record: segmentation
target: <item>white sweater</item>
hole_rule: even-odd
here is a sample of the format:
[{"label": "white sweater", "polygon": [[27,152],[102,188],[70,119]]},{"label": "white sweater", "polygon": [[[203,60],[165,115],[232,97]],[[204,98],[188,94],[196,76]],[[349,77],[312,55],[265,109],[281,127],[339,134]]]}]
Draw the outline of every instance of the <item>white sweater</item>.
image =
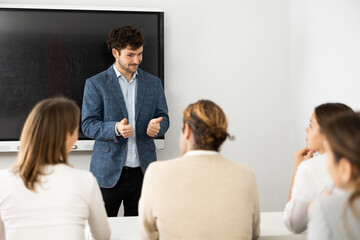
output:
[{"label": "white sweater", "polygon": [[110,230],[102,196],[96,180],[90,172],[73,168],[64,164],[47,165],[45,171],[46,175],[40,177],[42,185],[36,185],[36,193],[26,188],[21,178],[7,170],[0,170],[0,240],[6,239],[8,240],[35,239],[39,240],[46,239],[55,239],[80,240],[85,238],[84,227],[87,219],[94,239],[110,239]]},{"label": "white sweater", "polygon": [[319,197],[324,190],[331,187],[332,181],[327,171],[326,162],[326,154],[322,154],[302,162],[298,167],[295,177],[293,186],[291,194],[291,199],[286,205],[284,212],[284,219],[285,223],[289,230],[296,233],[300,233],[306,230],[307,226],[308,216],[308,210],[310,203]]}]

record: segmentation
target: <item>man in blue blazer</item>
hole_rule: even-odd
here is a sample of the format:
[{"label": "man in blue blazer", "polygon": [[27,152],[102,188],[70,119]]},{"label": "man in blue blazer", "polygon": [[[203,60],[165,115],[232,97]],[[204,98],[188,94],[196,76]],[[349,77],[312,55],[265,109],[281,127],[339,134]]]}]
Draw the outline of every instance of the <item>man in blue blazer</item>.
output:
[{"label": "man in blue blazer", "polygon": [[141,192],[143,174],[150,163],[156,160],[156,149],[153,137],[163,136],[169,127],[168,110],[166,100],[160,79],[138,68],[142,60],[144,38],[142,32],[132,26],[125,25],[113,29],[109,34],[107,45],[115,59],[115,63],[106,70],[88,79],[85,84],[82,111],[82,131],[86,136],[95,140],[90,166],[90,170],[96,178],[100,186],[108,216],[117,216],[120,206],[123,200],[125,216],[138,216],[138,202]]}]

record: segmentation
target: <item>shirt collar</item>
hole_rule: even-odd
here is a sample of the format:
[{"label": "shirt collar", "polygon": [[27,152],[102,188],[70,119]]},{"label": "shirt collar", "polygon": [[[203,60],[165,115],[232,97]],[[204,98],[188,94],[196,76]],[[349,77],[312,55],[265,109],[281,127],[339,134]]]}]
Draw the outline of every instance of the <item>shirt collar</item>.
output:
[{"label": "shirt collar", "polygon": [[205,150],[191,150],[187,152],[183,155],[186,156],[191,156],[206,155],[218,155],[219,153],[215,151]]},{"label": "shirt collar", "polygon": [[[113,68],[116,74],[116,75],[118,79],[121,75],[124,79],[125,78],[119,71],[116,67],[115,64],[113,64]],[[134,79],[136,79],[138,75],[138,71],[136,71],[133,75],[131,81],[130,82]]]}]

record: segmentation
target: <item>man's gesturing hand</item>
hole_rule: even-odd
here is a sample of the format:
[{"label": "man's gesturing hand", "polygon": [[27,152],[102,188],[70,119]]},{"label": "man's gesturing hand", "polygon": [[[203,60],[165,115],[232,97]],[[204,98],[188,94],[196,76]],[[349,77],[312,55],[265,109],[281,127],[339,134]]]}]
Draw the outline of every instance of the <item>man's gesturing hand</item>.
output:
[{"label": "man's gesturing hand", "polygon": [[147,130],[147,135],[150,137],[154,137],[159,133],[160,127],[160,123],[163,119],[163,117],[161,117],[153,119],[149,122]]},{"label": "man's gesturing hand", "polygon": [[126,118],[123,118],[121,122],[117,122],[116,125],[117,130],[121,135],[122,137],[127,138],[131,137],[133,134],[133,129],[131,125],[129,124],[128,123]]}]

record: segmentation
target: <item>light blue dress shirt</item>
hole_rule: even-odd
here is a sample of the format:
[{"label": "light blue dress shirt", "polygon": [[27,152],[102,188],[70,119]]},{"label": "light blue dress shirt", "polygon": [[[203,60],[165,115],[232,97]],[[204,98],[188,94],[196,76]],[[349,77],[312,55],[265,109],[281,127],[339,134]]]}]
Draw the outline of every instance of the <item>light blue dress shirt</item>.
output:
[{"label": "light blue dress shirt", "polygon": [[[140,167],[140,162],[136,143],[136,139],[135,108],[136,95],[137,85],[137,80],[138,72],[136,71],[133,75],[132,79],[128,83],[128,81],[117,69],[114,64],[113,66],[124,98],[128,114],[128,124],[132,125],[133,131],[133,135],[128,138],[127,151],[127,156],[124,165],[130,167]],[[115,133],[118,134],[116,128],[115,126]],[[121,121],[122,119],[118,120]]]}]

